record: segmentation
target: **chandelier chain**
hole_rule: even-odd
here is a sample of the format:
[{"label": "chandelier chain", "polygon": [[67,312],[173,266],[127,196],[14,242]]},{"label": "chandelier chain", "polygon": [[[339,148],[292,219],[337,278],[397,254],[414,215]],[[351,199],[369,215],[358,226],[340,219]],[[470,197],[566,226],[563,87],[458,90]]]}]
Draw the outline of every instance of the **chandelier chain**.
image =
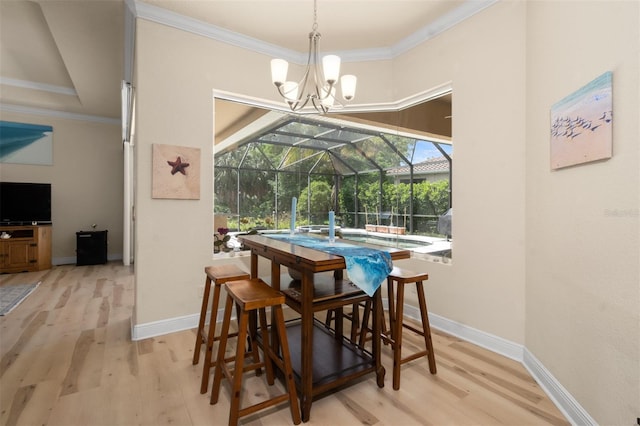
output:
[{"label": "chandelier chain", "polygon": [[317,0],[314,0],[314,8],[313,23],[312,28],[313,32],[316,32],[318,27],[317,20]]},{"label": "chandelier chain", "polygon": [[[313,21],[312,30],[309,34],[309,49],[306,68],[300,81],[296,82],[287,80],[288,62],[282,59],[275,59],[271,60],[272,81],[279,93],[289,105],[292,111],[302,110],[307,104],[311,104],[319,113],[326,113],[334,106],[342,107],[343,105],[335,99],[337,81],[341,82],[342,97],[347,101],[352,100],[355,94],[356,80],[355,75],[339,75],[340,63],[340,58],[334,54],[324,56],[321,62],[319,56],[319,42],[321,35],[317,30],[318,26],[317,17],[317,0],[314,0]],[[307,87],[307,83],[313,83],[312,87]]]}]

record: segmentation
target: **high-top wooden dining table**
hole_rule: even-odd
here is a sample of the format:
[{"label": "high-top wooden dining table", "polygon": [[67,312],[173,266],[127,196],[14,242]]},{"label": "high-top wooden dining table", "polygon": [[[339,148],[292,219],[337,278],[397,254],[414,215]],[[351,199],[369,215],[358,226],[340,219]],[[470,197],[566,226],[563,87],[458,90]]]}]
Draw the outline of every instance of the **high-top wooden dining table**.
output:
[{"label": "high-top wooden dining table", "polygon": [[[379,313],[383,311],[379,288],[374,295],[372,352],[368,352],[342,337],[341,318],[336,327],[334,335],[330,335],[324,326],[314,320],[314,313],[322,310],[338,308],[368,298],[366,294],[341,278],[346,265],[343,256],[331,254],[262,235],[248,235],[239,237],[246,248],[251,248],[251,277],[258,277],[258,258],[263,257],[271,261],[271,285],[287,295],[287,304],[300,314],[300,320],[287,328],[287,332],[292,361],[301,402],[301,412],[304,423],[309,420],[313,397],[345,384],[366,374],[376,373],[378,387],[383,387],[385,370],[380,361],[380,331],[381,325]],[[393,260],[410,258],[410,250],[385,247],[353,242],[354,245],[364,246],[388,252]],[[281,266],[299,272],[301,278],[297,285],[282,273]],[[328,294],[326,278],[315,274],[333,271],[330,284],[333,294]],[[281,281],[288,280],[288,284]]]}]

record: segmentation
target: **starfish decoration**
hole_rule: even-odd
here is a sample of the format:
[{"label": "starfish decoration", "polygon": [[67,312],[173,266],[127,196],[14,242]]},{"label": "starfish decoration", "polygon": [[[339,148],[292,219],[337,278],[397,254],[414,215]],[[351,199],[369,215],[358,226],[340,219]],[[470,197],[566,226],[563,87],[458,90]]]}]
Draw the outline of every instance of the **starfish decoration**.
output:
[{"label": "starfish decoration", "polygon": [[172,166],[171,174],[174,175],[179,172],[184,175],[186,175],[185,168],[189,166],[191,164],[187,163],[183,163],[180,156],[178,156],[176,160],[177,161],[167,161],[167,163],[171,166]]}]

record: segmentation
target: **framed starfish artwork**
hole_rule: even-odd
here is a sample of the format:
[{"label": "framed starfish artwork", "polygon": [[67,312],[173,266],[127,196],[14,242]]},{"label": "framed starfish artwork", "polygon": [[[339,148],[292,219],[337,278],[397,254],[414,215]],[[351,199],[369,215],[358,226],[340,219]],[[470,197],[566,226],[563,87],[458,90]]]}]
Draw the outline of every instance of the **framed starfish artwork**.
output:
[{"label": "framed starfish artwork", "polygon": [[200,199],[200,149],[180,146],[157,144],[152,144],[152,198],[165,199]]}]

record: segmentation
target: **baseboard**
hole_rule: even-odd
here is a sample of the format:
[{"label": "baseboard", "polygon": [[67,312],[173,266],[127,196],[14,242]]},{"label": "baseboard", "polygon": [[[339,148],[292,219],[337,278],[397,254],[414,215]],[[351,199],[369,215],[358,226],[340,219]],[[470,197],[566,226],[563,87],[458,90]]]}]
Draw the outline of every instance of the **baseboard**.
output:
[{"label": "baseboard", "polygon": [[[434,314],[430,313],[429,318],[430,324],[433,328],[454,336],[519,362],[523,362],[523,346],[494,335],[473,328]],[[198,327],[199,314],[189,315],[137,325],[133,327],[132,332],[133,340],[138,340]],[[420,318],[419,311],[416,307],[405,305],[404,312],[405,316],[419,322]],[[217,322],[221,321],[223,316],[223,310],[219,308],[216,318]],[[387,301],[383,299],[383,306],[387,307]],[[210,311],[207,316],[207,324],[210,316]]]},{"label": "baseboard", "polygon": [[[435,314],[429,313],[429,319],[431,327],[494,352],[522,363],[543,390],[572,425],[598,426],[596,422],[561,384],[526,347],[496,336],[451,320]],[[418,308],[405,304],[404,311],[406,316],[416,321],[420,322],[420,314]]]},{"label": "baseboard", "polygon": [[523,365],[530,373],[545,392],[567,419],[574,425],[596,426],[598,424],[561,384],[530,351],[524,348]]},{"label": "baseboard", "polygon": [[[200,314],[191,314],[184,316],[178,317],[137,325],[132,325],[131,331],[132,339],[135,341],[181,331],[198,328]],[[216,322],[222,322],[224,313],[224,309],[219,309],[216,318]],[[209,324],[211,312],[209,310],[204,323]],[[232,320],[236,318],[235,313],[232,316]],[[284,309],[288,309],[285,305]]]},{"label": "baseboard", "polygon": [[[439,330],[511,359],[521,362],[523,361],[523,346],[500,337],[465,325],[435,314],[429,312],[429,321],[432,328]],[[421,322],[419,308],[410,305],[405,305],[404,310],[404,315],[419,322]]]},{"label": "baseboard", "polygon": [[[76,256],[71,256],[67,257],[58,257],[52,258],[52,265],[63,265],[76,264],[77,260]],[[107,256],[107,260],[110,261],[122,260],[122,254],[111,254]]]},{"label": "baseboard", "polygon": [[181,331],[197,328],[199,321],[200,314],[193,314],[189,315],[151,322],[132,326],[131,335],[133,341],[136,341]]},{"label": "baseboard", "polygon": [[[524,346],[432,313],[429,313],[429,320],[432,328],[469,342],[493,352],[522,363],[532,376],[572,425],[598,425],[560,383]],[[198,326],[199,314],[189,315],[132,326],[131,334],[134,341],[195,328]],[[420,321],[419,309],[410,305],[405,305],[404,310],[405,316],[416,321]],[[223,310],[218,310],[216,318],[218,322],[222,320]],[[387,301],[383,299],[383,306],[388,307]],[[210,318],[208,313],[207,322]]]}]

